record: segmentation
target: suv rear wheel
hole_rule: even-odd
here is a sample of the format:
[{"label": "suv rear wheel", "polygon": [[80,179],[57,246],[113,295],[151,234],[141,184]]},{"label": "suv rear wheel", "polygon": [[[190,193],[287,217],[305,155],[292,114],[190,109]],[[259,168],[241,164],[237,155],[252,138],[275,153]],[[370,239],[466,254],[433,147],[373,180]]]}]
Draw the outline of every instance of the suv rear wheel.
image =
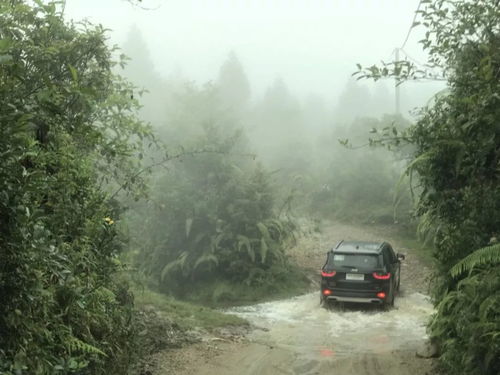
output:
[{"label": "suv rear wheel", "polygon": [[392,288],[389,294],[388,299],[384,302],[383,306],[384,310],[389,310],[393,308],[394,306],[395,294],[393,289]]}]

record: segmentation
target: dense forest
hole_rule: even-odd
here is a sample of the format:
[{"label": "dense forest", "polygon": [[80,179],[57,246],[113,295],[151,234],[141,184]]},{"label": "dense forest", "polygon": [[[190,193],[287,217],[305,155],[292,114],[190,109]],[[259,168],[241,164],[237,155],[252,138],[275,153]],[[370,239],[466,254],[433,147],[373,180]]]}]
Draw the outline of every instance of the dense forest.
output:
[{"label": "dense forest", "polygon": [[[150,290],[172,299],[216,307],[249,303],[299,294],[308,290],[310,279],[287,254],[298,238],[316,230],[321,220],[391,225],[406,233],[415,232],[434,247],[435,271],[432,289],[436,311],[427,327],[432,341],[438,346],[441,371],[452,374],[498,374],[500,370],[500,246],[498,242],[500,219],[500,6],[499,0],[423,0],[414,27],[425,28],[425,38],[419,42],[430,57],[424,69],[407,59],[359,69],[346,83],[337,103],[327,103],[320,97],[297,98],[280,77],[261,95],[254,94],[243,64],[235,52],[229,52],[215,79],[202,85],[180,75],[164,77],[156,69],[139,28],[132,28],[122,48],[110,46],[105,27],[87,22],[67,22],[61,2],[0,0],[0,285],[0,374],[134,374],[144,350],[144,313],[137,302],[139,290]],[[394,112],[384,77],[394,79],[400,84],[410,80],[442,80],[446,86],[411,118]],[[370,89],[365,78],[378,81]]]}]

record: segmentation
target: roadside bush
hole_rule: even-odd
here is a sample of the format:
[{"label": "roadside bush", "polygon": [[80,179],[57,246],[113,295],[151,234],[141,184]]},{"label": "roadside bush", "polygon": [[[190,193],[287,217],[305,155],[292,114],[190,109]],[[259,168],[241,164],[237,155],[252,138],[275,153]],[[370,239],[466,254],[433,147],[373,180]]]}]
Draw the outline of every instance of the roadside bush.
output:
[{"label": "roadside bush", "polygon": [[133,354],[132,298],[125,283],[115,280],[116,272],[122,268],[117,258],[124,244],[115,227],[120,215],[120,207],[107,199],[107,193],[100,187],[123,182],[122,177],[134,172],[134,163],[128,158],[140,148],[139,138],[149,137],[149,130],[134,118],[130,87],[111,72],[113,64],[103,29],[85,23],[77,26],[65,23],[56,3],[34,2],[33,7],[22,1],[0,1],[0,156],[0,349],[0,374],[125,374]]},{"label": "roadside bush", "polygon": [[442,354],[440,359],[445,369],[454,374],[463,373],[479,375],[500,373],[500,325],[500,266],[483,266],[458,282],[455,288],[446,294],[437,306],[437,313],[430,326],[432,337],[440,342]]},{"label": "roadside bush", "polygon": [[[294,238],[295,225],[287,215],[287,208],[279,204],[269,174],[253,158],[248,149],[243,132],[234,127],[231,120],[219,107],[217,88],[210,85],[200,89],[190,86],[177,97],[179,104],[160,133],[166,135],[175,135],[172,141],[181,142],[195,152],[188,151],[178,160],[171,163],[166,171],[155,175],[149,204],[139,204],[135,210],[136,214],[131,224],[137,263],[152,277],[154,288],[181,298],[218,302],[241,299],[245,293],[233,293],[236,287],[256,291],[264,296],[270,294],[274,284],[282,282],[280,274],[290,268],[285,249]],[[199,111],[194,115],[189,105],[194,102],[198,104]]]},{"label": "roadside bush", "polygon": [[427,30],[421,43],[429,55],[427,69],[423,70],[410,61],[394,62],[383,67],[371,66],[360,74],[377,79],[389,75],[396,76],[399,80],[412,79],[446,79],[448,88],[444,94],[435,97],[431,106],[422,109],[418,121],[406,131],[401,132],[396,129],[387,129],[379,139],[379,143],[394,146],[409,144],[414,148],[407,172],[410,177],[414,174],[419,187],[416,213],[422,218],[420,228],[434,239],[439,269],[434,295],[438,310],[431,322],[430,333],[442,348],[441,364],[449,373],[494,375],[499,373],[499,267],[498,246],[487,246],[498,234],[500,226],[500,175],[498,166],[500,158],[500,133],[498,125],[500,121],[500,8],[497,0],[424,0],[415,25],[424,25]]},{"label": "roadside bush", "polygon": [[150,272],[161,291],[183,298],[195,295],[202,288],[205,295],[201,299],[228,300],[239,298],[230,293],[224,282],[244,285],[249,288],[268,287],[278,281],[279,269],[289,269],[284,248],[293,240],[294,223],[288,219],[278,217],[274,211],[273,194],[266,173],[258,167],[255,171],[244,173],[227,161],[228,155],[206,155],[201,161],[199,157],[186,157],[159,180],[157,185],[166,187],[156,189],[152,196],[152,203],[143,209],[148,215],[142,233],[152,233],[152,240],[140,251],[139,260]]},{"label": "roadside bush", "polygon": [[[412,206],[407,180],[400,181],[403,170],[403,161],[406,156],[401,152],[391,152],[383,149],[371,147],[366,138],[378,128],[398,124],[399,128],[406,128],[409,124],[403,118],[392,116],[385,116],[381,119],[365,118],[359,118],[355,120],[348,126],[339,126],[328,141],[332,145],[328,149],[328,154],[323,153],[321,157],[322,163],[327,166],[313,178],[314,184],[309,183],[310,194],[309,199],[309,210],[312,214],[327,217],[368,223],[375,222],[380,223],[409,222],[412,217]],[[344,146],[338,142],[345,142]]]}]

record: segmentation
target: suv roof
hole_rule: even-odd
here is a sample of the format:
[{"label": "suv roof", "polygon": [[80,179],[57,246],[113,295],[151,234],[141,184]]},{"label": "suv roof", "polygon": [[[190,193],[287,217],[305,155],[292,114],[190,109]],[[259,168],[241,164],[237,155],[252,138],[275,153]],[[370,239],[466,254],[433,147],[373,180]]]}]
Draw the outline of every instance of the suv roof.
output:
[{"label": "suv roof", "polygon": [[339,250],[346,253],[369,253],[378,254],[381,252],[383,247],[386,243],[384,242],[380,242],[350,241],[341,241],[330,251]]}]

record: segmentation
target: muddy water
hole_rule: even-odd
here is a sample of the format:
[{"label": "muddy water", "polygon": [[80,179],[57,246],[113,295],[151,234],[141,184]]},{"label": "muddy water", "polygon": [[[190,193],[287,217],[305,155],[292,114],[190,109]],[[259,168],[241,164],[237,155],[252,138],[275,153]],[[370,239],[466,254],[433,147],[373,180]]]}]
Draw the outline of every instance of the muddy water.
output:
[{"label": "muddy water", "polygon": [[264,375],[282,374],[299,375],[328,374],[357,375],[397,375],[401,374],[422,375],[432,374],[432,363],[428,360],[416,358],[415,353],[423,344],[427,338],[425,324],[433,310],[427,296],[417,292],[409,292],[396,298],[395,308],[389,311],[384,311],[377,307],[352,304],[340,309],[327,310],[319,306],[319,293],[316,292],[285,300],[235,308],[228,311],[250,321],[257,328],[247,337],[248,342],[237,345],[228,345],[222,349],[221,353],[203,363],[198,363],[195,371],[184,373],[202,375],[251,374]]},{"label": "muddy water", "polygon": [[257,330],[250,336],[250,340],[269,346],[285,348],[295,352],[299,358],[321,360],[325,358],[342,357],[370,353],[385,353],[399,350],[414,351],[420,347],[427,337],[425,325],[433,309],[428,297],[418,293],[397,297],[395,308],[386,312],[375,306],[366,306],[353,304],[329,310],[319,307],[319,293],[313,293],[282,301],[272,302],[233,309],[232,313],[243,317],[264,330]]},{"label": "muddy water", "polygon": [[428,297],[417,292],[406,295],[402,295],[397,298],[395,308],[389,311],[383,311],[375,307],[355,305],[346,306],[342,309],[327,310],[319,306],[319,293],[313,293],[289,299],[250,306],[235,308],[229,312],[245,318],[258,328],[249,335],[247,344],[229,350],[222,356],[198,368],[197,374],[291,374],[295,375],[322,374],[340,374],[345,375],[380,374],[391,375],[402,374],[423,375],[430,372],[430,364],[415,357],[415,352],[427,340],[425,324],[433,310]]},{"label": "muddy water", "polygon": [[416,358],[415,352],[422,347],[427,338],[425,325],[433,311],[429,298],[424,294],[430,270],[420,262],[414,249],[406,249],[391,239],[389,233],[337,223],[329,223],[320,235],[311,237],[299,243],[296,250],[291,252],[295,261],[305,269],[319,269],[324,262],[326,250],[340,239],[387,239],[397,250],[406,254],[406,259],[402,265],[402,292],[396,297],[394,310],[383,311],[375,306],[350,304],[343,309],[327,310],[319,306],[319,280],[315,281],[318,291],[289,299],[230,309],[228,312],[244,317],[256,327],[248,336],[245,343],[217,343],[217,354],[204,358],[197,353],[189,367],[177,374],[216,375],[270,375],[279,374],[302,375],[324,374],[355,375],[423,375],[434,374],[432,360]]}]

